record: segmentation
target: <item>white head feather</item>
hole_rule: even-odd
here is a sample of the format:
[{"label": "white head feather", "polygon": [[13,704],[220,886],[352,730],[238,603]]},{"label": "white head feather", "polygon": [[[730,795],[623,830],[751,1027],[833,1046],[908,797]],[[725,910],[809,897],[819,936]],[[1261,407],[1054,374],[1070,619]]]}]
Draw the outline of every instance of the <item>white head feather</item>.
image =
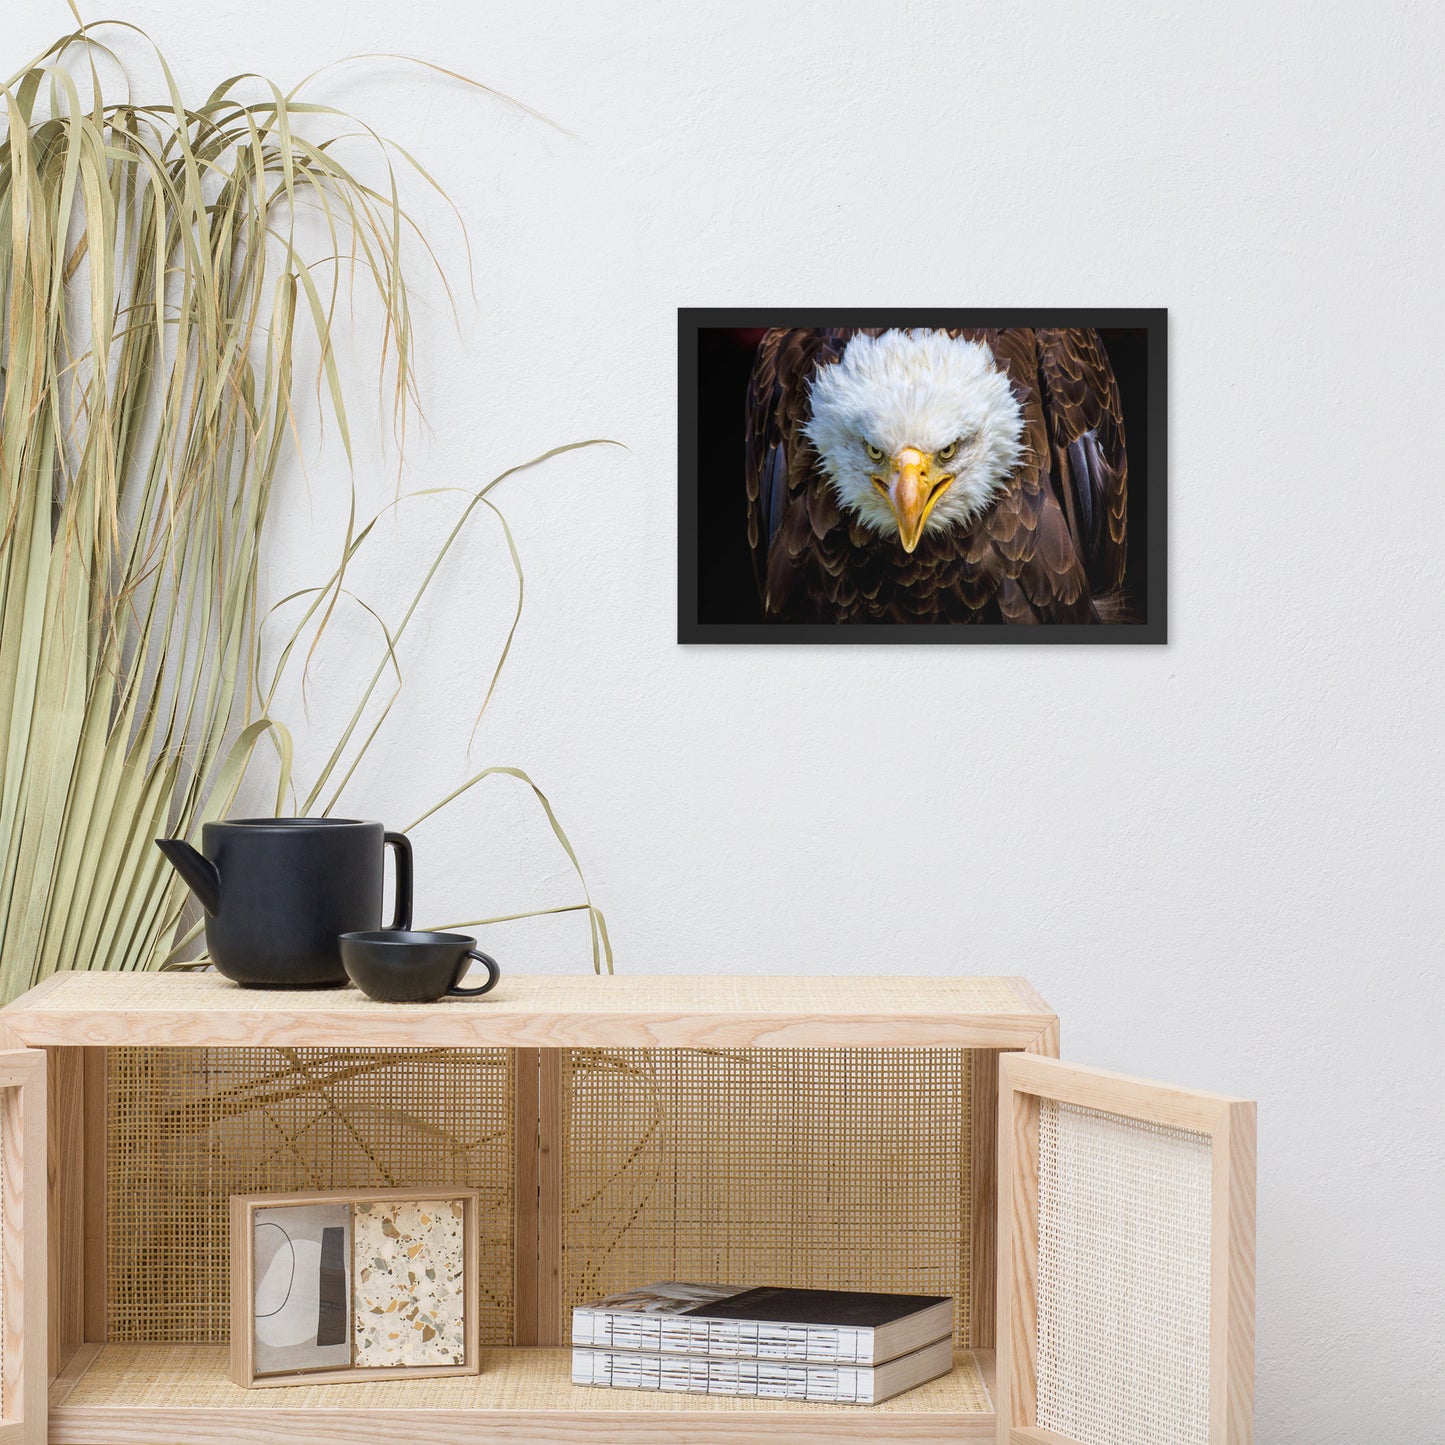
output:
[{"label": "white head feather", "polygon": [[854,335],[840,360],[819,370],[810,387],[811,420],[804,429],[820,457],[841,505],[879,534],[898,536],[897,516],[871,480],[879,468],[866,449],[871,445],[891,456],[908,446],[930,455],[958,442],[958,454],[946,467],[956,477],[929,514],[925,532],[936,533],[969,523],[1002,492],[1023,451],[1021,410],[987,346],[952,337],[942,330],[892,330],[878,336]]}]

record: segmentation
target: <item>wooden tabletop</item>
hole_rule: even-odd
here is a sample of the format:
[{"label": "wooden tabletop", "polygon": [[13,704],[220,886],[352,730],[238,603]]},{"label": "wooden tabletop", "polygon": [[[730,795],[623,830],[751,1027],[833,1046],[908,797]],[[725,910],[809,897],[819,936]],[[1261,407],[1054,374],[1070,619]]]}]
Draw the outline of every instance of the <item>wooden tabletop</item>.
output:
[{"label": "wooden tabletop", "polygon": [[1020,978],[926,977],[768,977],[744,975],[507,975],[485,998],[412,1005],[374,1003],[352,989],[280,991],[243,989],[214,973],[126,973],[77,971],[56,974],[0,1011],[0,1024],[28,1046],[537,1047],[792,1047],[889,1046],[1025,1049],[1058,1027],[1056,1017],[1034,990]]}]

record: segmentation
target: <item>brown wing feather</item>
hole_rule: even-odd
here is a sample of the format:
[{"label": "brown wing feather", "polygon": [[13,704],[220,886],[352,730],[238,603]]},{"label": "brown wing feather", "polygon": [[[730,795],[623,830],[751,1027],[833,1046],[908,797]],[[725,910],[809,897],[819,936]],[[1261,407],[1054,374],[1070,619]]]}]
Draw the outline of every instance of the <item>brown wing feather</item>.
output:
[{"label": "brown wing feather", "polygon": [[782,458],[782,435],[778,414],[782,391],[778,375],[779,348],[788,331],[772,330],[767,333],[759,344],[750,378],[746,411],[745,476],[747,511],[747,532],[755,579],[761,596],[772,525],[771,506],[775,469]]},{"label": "brown wing feather", "polygon": [[1089,588],[1073,544],[1073,537],[1051,487],[1048,430],[1039,383],[1037,334],[1028,328],[989,332],[977,337],[988,345],[1000,370],[1007,376],[1023,417],[1023,456],[1003,494],[973,527],[967,554],[988,578],[998,619],[1020,623],[1096,620],[1090,603]]},{"label": "brown wing feather", "polygon": [[[850,331],[778,329],[767,332],[759,346],[749,386],[747,413],[746,475],[748,507],[748,535],[759,592],[767,615],[788,615],[810,595],[819,578],[814,550],[838,526],[838,514],[831,490],[823,482],[816,455],[802,430],[809,418],[808,389],[816,368],[840,357]],[[833,569],[841,566],[841,538],[831,543]]]},{"label": "brown wing feather", "polygon": [[1127,549],[1127,459],[1121,402],[1116,377],[1099,333],[1089,329],[1056,329],[1038,331],[1038,369],[1049,427],[1049,440],[1056,491],[1078,546],[1094,594],[1116,591],[1123,583]]}]

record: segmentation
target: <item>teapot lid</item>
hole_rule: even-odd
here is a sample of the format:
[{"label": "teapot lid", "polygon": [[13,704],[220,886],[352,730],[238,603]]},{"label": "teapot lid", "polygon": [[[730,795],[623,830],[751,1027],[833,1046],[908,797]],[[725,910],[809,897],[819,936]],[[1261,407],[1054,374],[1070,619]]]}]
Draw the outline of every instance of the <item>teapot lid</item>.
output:
[{"label": "teapot lid", "polygon": [[208,827],[241,827],[251,829],[291,830],[301,828],[321,829],[347,827],[380,827],[380,823],[368,820],[328,817],[265,817],[255,818],[227,819],[204,825]]}]

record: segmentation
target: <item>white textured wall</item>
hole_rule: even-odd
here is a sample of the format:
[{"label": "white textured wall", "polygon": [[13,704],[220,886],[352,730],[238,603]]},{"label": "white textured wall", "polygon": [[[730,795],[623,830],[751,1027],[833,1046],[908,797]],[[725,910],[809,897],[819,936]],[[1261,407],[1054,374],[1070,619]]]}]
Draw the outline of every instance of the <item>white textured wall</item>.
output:
[{"label": "white textured wall", "polygon": [[[1440,11],[1423,5],[801,3],[603,4],[364,0],[151,1],[128,13],[164,40],[192,94],[243,67],[287,81],[348,52],[405,51],[463,69],[549,113],[579,138],[562,138],[450,83],[372,61],[325,79],[321,92],[407,142],[460,201],[475,247],[478,301],[463,300],[460,335],[434,310],[420,337],[433,438],[414,445],[408,486],[468,484],[560,440],[609,434],[632,451],[566,459],[509,486],[504,498],[529,570],[529,606],[511,666],[471,756],[525,765],[551,793],[578,847],[627,971],[1019,971],[1058,1007],[1067,1057],[1260,1098],[1259,1439],[1271,1445],[1438,1439],[1444,1399],[1442,1257],[1441,794],[1442,366]],[[674,308],[681,303],[1169,305],[1171,312],[1171,639],[1168,649],[679,649],[674,642]],[[348,806],[399,823],[464,776],[467,722],[505,601],[505,552],[481,526],[408,652],[408,704]],[[568,871],[525,802],[507,782],[418,830],[423,915],[433,921],[568,900]],[[292,474],[276,540],[273,590],[315,577],[343,512],[334,448]],[[512,970],[585,967],[577,918],[489,934]],[[342,627],[316,666],[309,759],[362,661],[363,633]],[[357,577],[391,607],[440,520],[419,513]],[[6,15],[6,70],[65,22],[59,2]],[[362,494],[384,501],[392,481],[368,463]],[[435,219],[449,264],[459,248]]]}]

